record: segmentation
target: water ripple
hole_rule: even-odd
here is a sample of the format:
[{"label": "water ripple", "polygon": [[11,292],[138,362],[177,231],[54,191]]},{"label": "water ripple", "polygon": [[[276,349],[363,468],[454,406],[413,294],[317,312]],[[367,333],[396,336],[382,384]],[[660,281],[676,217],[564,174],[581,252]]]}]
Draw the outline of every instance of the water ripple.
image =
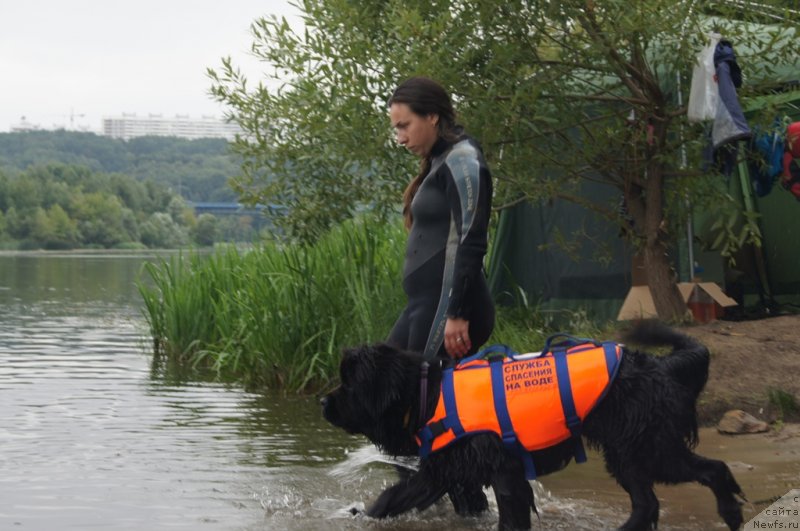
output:
[{"label": "water ripple", "polygon": [[205,528],[231,529],[262,519],[262,508],[255,495],[271,472],[263,466],[266,454],[274,464],[294,451],[291,442],[259,429],[259,423],[251,421],[252,415],[269,415],[263,398],[219,384],[168,385],[151,379],[150,358],[140,316],[126,308],[84,307],[78,315],[50,311],[56,306],[41,302],[21,308],[13,304],[0,308],[0,450],[4,463],[4,474],[0,481],[0,529],[18,524],[29,529],[83,529],[90,527],[133,529],[174,527],[193,528],[202,523]]},{"label": "water ripple", "polygon": [[[21,261],[14,270],[0,257],[4,287],[0,287],[0,461],[0,529],[67,530],[157,530],[166,529],[247,530],[282,529],[297,530],[416,529],[488,530],[496,527],[496,513],[472,519],[457,518],[447,503],[378,524],[351,515],[350,508],[362,508],[395,478],[394,461],[379,454],[360,437],[350,437],[324,423],[314,398],[255,394],[225,384],[169,381],[154,369],[133,282],[141,262],[49,257]],[[606,504],[557,499],[537,491],[548,519],[542,528],[598,529],[605,522],[620,522],[625,511],[608,512]],[[58,287],[59,274],[68,280]],[[89,279],[83,284],[72,284],[78,279]]]}]

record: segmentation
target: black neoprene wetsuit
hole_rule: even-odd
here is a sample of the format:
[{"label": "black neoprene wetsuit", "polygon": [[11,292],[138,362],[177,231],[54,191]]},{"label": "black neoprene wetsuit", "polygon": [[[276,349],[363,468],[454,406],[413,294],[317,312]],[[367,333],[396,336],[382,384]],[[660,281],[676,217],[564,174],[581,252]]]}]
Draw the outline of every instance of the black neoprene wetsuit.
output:
[{"label": "black neoprene wetsuit", "polygon": [[494,307],[483,271],[483,259],[486,253],[492,191],[491,176],[480,148],[475,141],[465,136],[453,143],[439,139],[431,150],[431,169],[422,182],[411,204],[413,222],[409,235],[404,265],[403,286],[409,302],[392,329],[387,341],[402,348],[423,353],[428,359],[436,355],[447,357],[443,346],[445,322],[448,317],[468,320],[473,353],[488,340],[494,325]]}]

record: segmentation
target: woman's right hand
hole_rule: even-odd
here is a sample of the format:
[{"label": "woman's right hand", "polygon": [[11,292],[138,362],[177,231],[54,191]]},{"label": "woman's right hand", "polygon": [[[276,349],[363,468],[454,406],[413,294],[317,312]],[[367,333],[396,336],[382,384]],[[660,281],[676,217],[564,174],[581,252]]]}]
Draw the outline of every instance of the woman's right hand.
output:
[{"label": "woman's right hand", "polygon": [[468,354],[472,346],[469,334],[469,322],[460,318],[448,318],[445,325],[444,343],[446,351],[451,358],[459,359]]}]

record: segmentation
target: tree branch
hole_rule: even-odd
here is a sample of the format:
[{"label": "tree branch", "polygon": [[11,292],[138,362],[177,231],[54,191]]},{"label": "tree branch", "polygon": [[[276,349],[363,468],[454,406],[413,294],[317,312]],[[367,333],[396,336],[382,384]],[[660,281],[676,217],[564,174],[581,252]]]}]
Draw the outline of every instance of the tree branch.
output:
[{"label": "tree branch", "polygon": [[592,38],[595,43],[601,45],[608,56],[611,60],[609,62],[619,78],[637,99],[647,100],[646,96],[626,72],[630,73],[631,65],[621,57],[603,35],[602,30],[593,15],[593,8],[589,6],[585,11],[585,16],[578,16],[578,18],[584,26],[587,32]]}]

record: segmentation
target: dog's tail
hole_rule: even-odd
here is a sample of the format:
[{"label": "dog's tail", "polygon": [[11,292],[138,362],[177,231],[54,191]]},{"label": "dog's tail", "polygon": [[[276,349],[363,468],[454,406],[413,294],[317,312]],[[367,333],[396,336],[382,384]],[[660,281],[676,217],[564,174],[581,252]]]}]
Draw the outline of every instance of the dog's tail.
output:
[{"label": "dog's tail", "polygon": [[656,320],[645,320],[640,322],[624,336],[626,342],[636,343],[646,346],[659,346],[666,345],[672,347],[672,352],[661,359],[668,371],[677,381],[686,386],[692,391],[696,399],[704,387],[707,381],[710,356],[707,348],[694,339],[675,330]]}]

